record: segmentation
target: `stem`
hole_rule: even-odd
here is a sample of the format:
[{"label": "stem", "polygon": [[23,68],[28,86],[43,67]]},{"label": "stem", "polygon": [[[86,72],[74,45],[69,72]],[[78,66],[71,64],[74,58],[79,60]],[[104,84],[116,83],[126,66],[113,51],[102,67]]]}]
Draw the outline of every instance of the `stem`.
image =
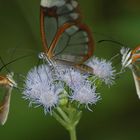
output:
[{"label": "stem", "polygon": [[71,140],[77,140],[76,135],[76,127],[71,127],[73,128],[69,129],[70,139]]},{"label": "stem", "polygon": [[62,117],[66,122],[70,122],[70,119],[69,118],[63,110],[59,107],[57,107],[57,110]]},{"label": "stem", "polygon": [[57,113],[53,112],[53,114],[52,114],[55,119],[64,127],[65,127],[66,129],[67,125],[65,122]]},{"label": "stem", "polygon": [[70,140],[77,140],[76,133],[76,127],[79,122],[79,121],[81,117],[82,111],[78,111],[74,108],[71,107],[67,108],[63,108],[63,109],[59,107],[56,108],[57,112],[58,113],[54,112],[52,113],[54,114],[52,114],[55,119],[67,130],[68,130],[68,131],[70,135]]}]

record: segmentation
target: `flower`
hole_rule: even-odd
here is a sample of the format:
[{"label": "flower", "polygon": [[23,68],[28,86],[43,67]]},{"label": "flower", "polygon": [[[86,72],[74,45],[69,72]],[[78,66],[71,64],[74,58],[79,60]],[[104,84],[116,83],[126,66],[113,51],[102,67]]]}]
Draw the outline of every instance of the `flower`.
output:
[{"label": "flower", "polygon": [[47,112],[51,112],[51,109],[56,106],[58,105],[59,99],[59,95],[63,90],[62,86],[59,85],[61,84],[55,84],[54,81],[53,74],[49,67],[46,65],[42,65],[38,67],[35,67],[28,72],[27,78],[25,82],[25,87],[23,92],[24,96],[24,98],[30,100],[31,105],[33,103],[38,105],[40,106],[41,104],[44,108],[45,113]]},{"label": "flower", "polygon": [[96,91],[96,87],[95,86],[91,86],[88,82],[84,83],[81,83],[81,86],[77,88],[76,87],[71,97],[72,101],[77,101],[81,104],[85,104],[88,109],[90,110],[88,106],[89,104],[91,105],[96,103],[100,98],[100,96],[94,91]]},{"label": "flower", "polygon": [[84,83],[86,80],[87,76],[82,74],[83,73],[79,73],[81,72],[71,67],[65,68],[65,70],[62,66],[62,70],[60,67],[59,72],[59,76],[60,80],[64,81],[70,88],[74,89],[76,86],[76,88],[80,86],[82,84],[80,83]]},{"label": "flower", "polygon": [[112,67],[112,63],[111,61],[107,61],[104,59],[100,59],[96,57],[94,57],[89,61],[88,60],[87,65],[93,68],[93,72],[95,76],[99,78],[104,82],[105,82],[106,85],[112,85],[114,82],[116,69],[115,71],[114,67]]},{"label": "flower", "polygon": [[[66,99],[70,101],[76,101],[84,105],[90,110],[88,106],[89,105],[95,104],[99,99],[100,98],[95,91],[96,87],[88,81],[88,74],[84,74],[74,68],[70,66],[63,65],[57,64],[54,71],[48,66],[46,65],[42,65],[34,68],[30,70],[27,76],[27,78],[25,82],[25,87],[23,92],[24,96],[24,98],[29,100],[30,101],[30,105],[35,104],[38,106],[43,106],[44,108],[45,113],[50,112],[51,114],[53,108],[57,107],[57,106],[61,105],[62,100]],[[67,91],[67,85],[70,89],[72,89]],[[65,86],[66,83],[66,88]]]},{"label": "flower", "polygon": [[60,80],[65,82],[67,86],[68,85],[72,90],[72,91],[73,92],[69,93],[69,96],[71,101],[76,101],[80,103],[81,104],[85,104],[88,109],[90,110],[88,106],[89,104],[91,105],[96,103],[99,99],[100,98],[95,91],[96,89],[96,87],[92,85],[91,84],[89,80],[88,82],[88,74],[84,74],[82,73],[78,70],[74,68],[70,67],[63,67],[63,65],[59,65],[59,78]]}]

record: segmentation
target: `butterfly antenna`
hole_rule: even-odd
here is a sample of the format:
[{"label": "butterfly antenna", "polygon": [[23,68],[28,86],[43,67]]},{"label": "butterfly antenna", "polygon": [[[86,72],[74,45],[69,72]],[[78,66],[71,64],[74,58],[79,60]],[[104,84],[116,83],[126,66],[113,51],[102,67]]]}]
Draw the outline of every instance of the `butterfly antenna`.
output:
[{"label": "butterfly antenna", "polygon": [[[6,68],[7,67],[7,65],[11,64],[17,61],[17,60],[20,60],[24,58],[31,56],[31,55],[24,55],[24,56],[19,57],[5,64],[3,61],[3,60],[0,61],[3,63],[3,66],[0,69],[1,72],[3,68],[6,68],[9,71],[8,68]],[[2,58],[1,59],[2,59]]]},{"label": "butterfly antenna", "polygon": [[121,55],[118,53],[116,55],[110,58],[110,61],[112,61],[119,56]]},{"label": "butterfly antenna", "polygon": [[0,60],[3,66],[0,68],[0,72],[4,67],[3,67],[4,65],[6,70],[9,74],[10,72],[10,71],[7,67],[7,66],[3,60],[1,56],[0,59]]},{"label": "butterfly antenna", "polygon": [[117,41],[111,40],[100,40],[96,43],[108,42],[110,42],[123,46],[128,46],[124,44]]}]

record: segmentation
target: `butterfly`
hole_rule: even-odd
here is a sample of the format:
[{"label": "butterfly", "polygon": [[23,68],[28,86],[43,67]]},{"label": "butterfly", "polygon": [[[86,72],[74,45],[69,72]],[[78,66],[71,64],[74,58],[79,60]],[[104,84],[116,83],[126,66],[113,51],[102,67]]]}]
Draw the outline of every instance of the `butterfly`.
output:
[{"label": "butterfly", "polygon": [[13,78],[14,74],[14,73],[9,71],[7,67],[7,65],[9,65],[17,61],[18,60],[28,57],[27,54],[26,56],[22,56],[18,58],[14,59],[9,62],[5,64],[2,58],[0,56],[0,60],[3,65],[3,66],[0,67],[0,73],[4,68],[9,72],[7,73],[9,74],[5,75],[0,74],[0,86],[4,87],[5,91],[4,97],[3,97],[1,102],[0,103],[0,124],[3,125],[6,123],[8,116],[10,107],[10,103],[12,90],[14,88],[18,88],[17,85],[17,84]]},{"label": "butterfly", "polygon": [[129,48],[125,48],[123,47],[120,52],[122,55],[122,70],[127,67],[131,69],[135,84],[138,97],[140,100],[140,46],[137,46],[135,49],[131,50]]},{"label": "butterfly", "polygon": [[9,112],[10,105],[11,95],[13,87],[17,87],[17,85],[13,78],[13,73],[10,73],[5,76],[3,75],[0,75],[0,86],[3,86],[5,89],[5,93],[3,98],[0,104],[0,124],[3,125],[4,125],[7,120]]},{"label": "butterfly", "polygon": [[[13,72],[9,73],[6,75],[2,75],[1,73],[0,78],[0,86],[4,87],[5,89],[5,93],[3,98],[0,104],[0,124],[3,125],[4,125],[7,120],[9,112],[10,105],[11,95],[13,87],[17,87],[17,85],[13,78],[14,74]],[[1,57],[0,58],[0,59],[3,65],[0,69],[1,72],[3,68],[4,68],[9,64],[13,62],[14,61],[8,62],[10,63],[4,64],[4,63]]]},{"label": "butterfly", "polygon": [[49,65],[53,66],[53,62],[61,63],[72,66],[81,70],[90,72],[93,71],[91,68],[83,64],[86,61],[93,55],[95,45],[94,42],[91,32],[87,26],[81,22],[81,17],[78,4],[76,0],[41,0],[40,7],[40,26],[41,36],[44,52],[39,55],[40,58],[45,58]]}]

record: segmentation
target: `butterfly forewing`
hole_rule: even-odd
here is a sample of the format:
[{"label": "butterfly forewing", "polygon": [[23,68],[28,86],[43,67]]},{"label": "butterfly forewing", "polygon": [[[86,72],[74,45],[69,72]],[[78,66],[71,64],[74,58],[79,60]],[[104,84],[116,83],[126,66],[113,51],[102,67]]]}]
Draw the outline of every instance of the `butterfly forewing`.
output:
[{"label": "butterfly forewing", "polygon": [[43,4],[41,3],[41,31],[42,39],[44,48],[47,54],[50,58],[54,56],[54,59],[59,59],[64,60],[69,62],[73,62],[76,64],[80,64],[87,60],[87,59],[93,55],[94,42],[93,41],[91,33],[87,26],[83,24],[81,24],[79,11],[78,9],[78,5],[77,1],[73,0],[61,0],[56,2],[51,2],[48,0],[45,1],[47,2]]},{"label": "butterfly forewing", "polygon": [[[49,47],[51,43],[54,38],[54,34],[55,35],[57,31],[60,26],[63,26],[64,23],[75,22],[79,17],[77,11],[77,2],[73,0],[58,0],[58,2],[49,2],[49,0],[41,0],[40,16],[41,28],[41,32],[44,39],[46,39],[48,46]],[[43,1],[46,1],[46,3],[43,3]]]}]

